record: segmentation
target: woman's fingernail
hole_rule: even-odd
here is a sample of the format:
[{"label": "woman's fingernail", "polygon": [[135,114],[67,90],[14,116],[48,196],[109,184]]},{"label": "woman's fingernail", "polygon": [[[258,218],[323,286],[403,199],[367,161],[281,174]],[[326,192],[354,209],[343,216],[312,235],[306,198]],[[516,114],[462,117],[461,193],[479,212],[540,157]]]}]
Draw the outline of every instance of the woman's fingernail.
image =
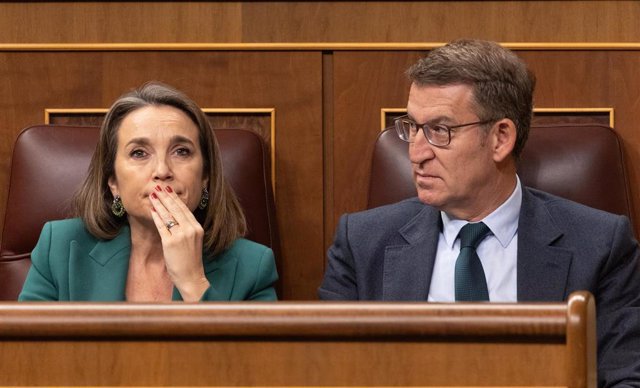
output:
[{"label": "woman's fingernail", "polygon": [[167,185],[166,190],[168,193],[172,193],[173,191],[171,187],[172,186],[168,186]]},{"label": "woman's fingernail", "polygon": [[162,189],[160,185],[157,185],[155,188],[155,190],[159,192],[163,190]]},{"label": "woman's fingernail", "polygon": [[155,195],[157,194],[152,192],[151,195],[150,193],[151,198],[156,199],[158,199],[157,195]]}]

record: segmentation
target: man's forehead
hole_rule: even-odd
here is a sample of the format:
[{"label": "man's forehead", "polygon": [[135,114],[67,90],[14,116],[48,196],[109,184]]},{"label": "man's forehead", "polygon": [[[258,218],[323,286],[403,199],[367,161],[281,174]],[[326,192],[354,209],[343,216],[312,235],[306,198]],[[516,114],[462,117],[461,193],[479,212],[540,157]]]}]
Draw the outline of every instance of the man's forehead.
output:
[{"label": "man's forehead", "polygon": [[435,114],[453,115],[462,114],[466,112],[473,112],[472,108],[473,92],[471,86],[464,84],[442,85],[426,85],[422,86],[413,84],[411,88],[409,95],[407,106],[407,111],[410,116],[422,115],[430,113]]}]

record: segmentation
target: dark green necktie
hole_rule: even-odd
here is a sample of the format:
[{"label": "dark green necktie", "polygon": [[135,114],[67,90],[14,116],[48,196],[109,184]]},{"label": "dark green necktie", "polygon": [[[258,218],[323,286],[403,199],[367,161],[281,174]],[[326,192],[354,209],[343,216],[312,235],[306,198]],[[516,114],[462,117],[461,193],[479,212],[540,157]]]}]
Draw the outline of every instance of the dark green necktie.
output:
[{"label": "dark green necktie", "polygon": [[456,301],[489,301],[489,296],[484,271],[476,250],[479,243],[491,230],[483,223],[479,223],[467,223],[461,230],[459,234],[461,243],[460,246],[460,253],[457,259],[455,267],[455,297]]}]

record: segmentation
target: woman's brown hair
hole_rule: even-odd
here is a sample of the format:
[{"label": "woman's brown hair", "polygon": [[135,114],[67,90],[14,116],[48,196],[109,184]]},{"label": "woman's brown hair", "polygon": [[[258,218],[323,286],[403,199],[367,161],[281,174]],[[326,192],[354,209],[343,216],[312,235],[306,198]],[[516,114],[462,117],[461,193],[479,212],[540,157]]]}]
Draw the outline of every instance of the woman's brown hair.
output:
[{"label": "woman's brown hair", "polygon": [[150,82],[133,91],[118,98],[108,111],[101,127],[99,139],[88,170],[88,175],[80,189],[75,195],[73,203],[74,215],[82,218],[86,227],[91,234],[100,239],[114,239],[118,234],[122,226],[127,223],[127,217],[116,217],[111,210],[113,198],[107,184],[109,178],[115,175],[115,161],[118,142],[118,130],[124,118],[135,110],[148,106],[165,105],[180,109],[198,126],[200,146],[204,161],[203,172],[208,179],[209,203],[205,209],[197,208],[194,212],[195,217],[201,224],[204,230],[204,247],[207,252],[216,254],[226,249],[238,238],[246,234],[246,221],[238,200],[223,175],[219,147],[213,131],[205,115],[195,102],[181,92],[167,85],[157,82]]}]

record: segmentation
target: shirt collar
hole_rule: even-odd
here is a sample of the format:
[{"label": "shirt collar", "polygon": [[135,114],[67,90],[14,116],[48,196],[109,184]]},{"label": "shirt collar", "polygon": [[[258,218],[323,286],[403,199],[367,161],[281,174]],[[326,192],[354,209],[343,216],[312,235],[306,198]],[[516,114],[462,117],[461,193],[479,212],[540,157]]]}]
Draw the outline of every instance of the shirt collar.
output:
[{"label": "shirt collar", "polygon": [[[508,199],[500,206],[481,221],[485,223],[498,240],[503,247],[507,247],[516,234],[518,226],[519,215],[522,202],[522,192],[521,183],[519,178],[516,174],[516,187]],[[462,227],[468,223],[468,221],[453,218],[441,210],[442,230],[447,247],[453,248],[454,243]]]}]

